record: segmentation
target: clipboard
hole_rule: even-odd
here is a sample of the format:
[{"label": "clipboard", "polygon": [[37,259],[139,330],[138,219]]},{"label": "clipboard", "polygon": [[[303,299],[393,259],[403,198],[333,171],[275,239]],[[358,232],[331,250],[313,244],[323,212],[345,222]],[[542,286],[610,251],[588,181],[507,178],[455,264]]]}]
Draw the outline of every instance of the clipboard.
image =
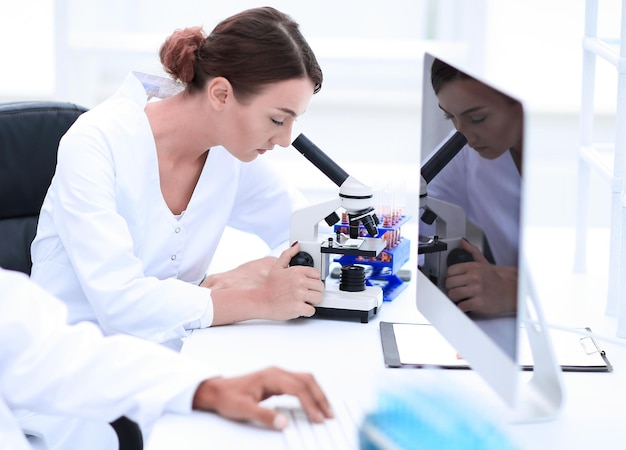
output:
[{"label": "clipboard", "polygon": [[[440,334],[431,324],[380,322],[380,332],[385,366],[391,368],[414,368],[435,367],[447,369],[470,369],[469,365]],[[576,372],[610,372],[614,369],[605,352],[592,336],[582,336],[566,331],[550,329],[550,334],[556,358],[563,371]],[[528,371],[533,370],[531,353],[525,338],[525,333],[519,333],[522,339],[519,345],[519,361],[522,369]],[[587,327],[579,329],[584,332],[591,333],[591,329]]]}]

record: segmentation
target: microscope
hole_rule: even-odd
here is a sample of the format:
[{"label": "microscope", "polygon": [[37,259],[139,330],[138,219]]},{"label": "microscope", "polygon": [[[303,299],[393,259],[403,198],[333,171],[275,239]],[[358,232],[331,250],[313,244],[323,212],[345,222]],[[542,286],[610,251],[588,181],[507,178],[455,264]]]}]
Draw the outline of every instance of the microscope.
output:
[{"label": "microscope", "polygon": [[[334,199],[294,211],[291,222],[290,237],[291,242],[299,241],[301,251],[291,260],[290,265],[307,265],[317,268],[321,274],[321,279],[325,284],[324,298],[321,304],[317,305],[315,316],[334,318],[358,318],[362,323],[366,323],[377,313],[383,302],[383,292],[379,286],[368,286],[366,282],[365,269],[359,265],[346,265],[341,268],[340,283],[330,281],[330,255],[346,255],[370,258],[378,256],[386,246],[385,240],[377,237],[379,221],[375,213],[372,189],[349,175],[302,133],[291,143],[295,148],[339,187],[339,196]],[[349,235],[338,232],[324,240],[320,240],[318,236],[319,223],[323,220],[331,227],[341,220],[337,212],[341,207],[347,213]],[[360,236],[362,226],[369,236]]]},{"label": "microscope", "polygon": [[455,132],[421,168],[420,191],[420,207],[423,211],[421,221],[428,225],[434,225],[434,234],[426,236],[419,235],[418,254],[424,255],[422,268],[422,272],[436,285],[445,292],[445,283],[448,266],[461,261],[457,258],[468,258],[469,253],[459,249],[461,239],[465,236],[467,219],[465,212],[460,206],[427,196],[427,186],[444,167],[451,161],[467,142],[466,138],[459,132]]}]

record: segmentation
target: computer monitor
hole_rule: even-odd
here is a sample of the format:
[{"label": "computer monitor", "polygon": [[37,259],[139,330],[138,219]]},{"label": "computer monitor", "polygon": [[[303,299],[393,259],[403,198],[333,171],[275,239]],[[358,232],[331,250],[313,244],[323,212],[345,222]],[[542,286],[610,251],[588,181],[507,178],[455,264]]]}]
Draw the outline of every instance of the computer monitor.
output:
[{"label": "computer monitor", "polygon": [[[424,59],[421,145],[422,149],[418,265],[416,283],[416,305],[420,312],[504,401],[510,407],[514,420],[548,419],[557,415],[563,403],[561,375],[527,268],[522,245],[524,222],[523,142],[525,109],[522,101],[496,85],[450,62],[426,53]],[[467,256],[476,263],[483,256],[500,283],[491,296],[475,289],[476,264],[462,264]],[[523,383],[518,355],[521,333],[526,333],[533,357],[533,373],[529,383]],[[497,144],[485,138],[485,132],[492,133],[491,139],[505,141],[517,132],[519,136],[509,150],[498,150]],[[479,88],[468,91],[450,89],[450,80],[461,80],[461,86],[468,87],[470,82]],[[490,109],[491,100],[509,105],[511,114]],[[484,286],[490,287],[487,278],[481,278]],[[518,122],[504,122],[516,117]],[[460,246],[471,251],[459,251]]]}]

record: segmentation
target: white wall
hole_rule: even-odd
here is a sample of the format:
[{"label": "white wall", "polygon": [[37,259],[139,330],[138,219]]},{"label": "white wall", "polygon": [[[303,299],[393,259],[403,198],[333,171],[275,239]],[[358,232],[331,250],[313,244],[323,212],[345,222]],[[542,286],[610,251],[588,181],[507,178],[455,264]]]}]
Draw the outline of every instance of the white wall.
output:
[{"label": "white wall", "polygon": [[0,56],[2,70],[0,70],[0,101],[18,99],[47,98],[52,96],[54,85],[53,73],[54,69],[54,40],[53,17],[53,0],[35,0],[27,3],[16,0],[0,0]]}]

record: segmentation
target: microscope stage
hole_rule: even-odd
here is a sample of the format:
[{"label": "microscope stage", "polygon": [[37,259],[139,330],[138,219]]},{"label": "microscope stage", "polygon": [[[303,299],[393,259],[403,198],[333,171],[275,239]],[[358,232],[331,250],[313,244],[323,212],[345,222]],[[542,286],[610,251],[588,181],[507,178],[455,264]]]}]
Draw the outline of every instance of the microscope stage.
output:
[{"label": "microscope stage", "polygon": [[327,284],[322,303],[316,306],[316,314],[312,317],[338,318],[336,319],[351,318],[359,318],[362,323],[367,323],[378,311],[383,302],[383,292],[381,288],[377,286],[366,286],[364,291],[354,292],[343,291],[339,289],[339,283],[331,283],[327,279]]},{"label": "microscope stage", "polygon": [[320,248],[321,253],[338,254],[371,257],[376,257],[381,251],[385,249],[386,241],[380,238],[360,238],[358,239],[363,242],[358,246],[342,246],[335,244],[329,246],[328,242],[323,242]]}]

